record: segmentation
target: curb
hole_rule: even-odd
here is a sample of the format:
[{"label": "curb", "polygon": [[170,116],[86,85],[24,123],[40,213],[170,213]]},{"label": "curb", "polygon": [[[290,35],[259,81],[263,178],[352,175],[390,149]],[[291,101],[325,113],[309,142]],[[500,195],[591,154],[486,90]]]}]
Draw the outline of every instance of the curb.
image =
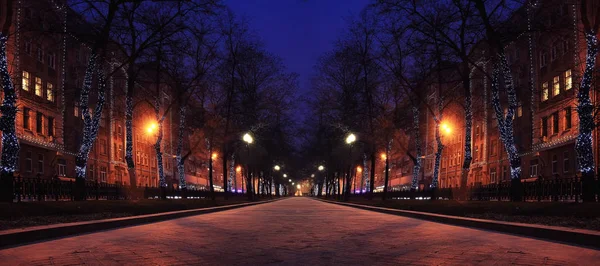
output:
[{"label": "curb", "polygon": [[0,250],[12,247],[17,246],[64,237],[90,233],[99,231],[146,224],[185,217],[222,211],[268,203],[280,200],[280,199],[262,201],[236,204],[222,206],[203,208],[175,211],[109,219],[61,224],[50,225],[46,226],[38,226],[30,228],[16,229],[11,229],[0,232]]},{"label": "curb", "polygon": [[321,199],[316,199],[326,203],[334,204],[383,213],[442,223],[447,224],[488,230],[511,234],[561,242],[572,245],[584,246],[595,249],[600,249],[600,232],[589,230],[552,226],[537,225],[480,219],[438,214],[432,213],[386,208],[351,203],[339,202]]}]

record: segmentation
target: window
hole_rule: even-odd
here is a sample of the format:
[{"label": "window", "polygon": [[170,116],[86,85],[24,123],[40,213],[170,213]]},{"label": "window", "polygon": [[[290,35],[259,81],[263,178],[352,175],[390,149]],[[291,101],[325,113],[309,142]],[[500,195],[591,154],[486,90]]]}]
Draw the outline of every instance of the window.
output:
[{"label": "window", "polygon": [[43,174],[44,166],[44,158],[43,154],[38,154],[38,160],[37,169],[38,173],[39,173]]},{"label": "window", "polygon": [[41,97],[42,95],[42,79],[39,77],[35,77],[35,93],[36,95]]},{"label": "window", "polygon": [[46,85],[46,99],[49,101],[54,102],[54,97],[53,84],[49,82],[47,82]]},{"label": "window", "polygon": [[22,82],[22,89],[26,91],[30,91],[31,80],[30,73],[26,71],[23,71]]},{"label": "window", "polygon": [[552,118],[553,122],[552,132],[553,134],[557,134],[559,131],[559,119],[558,112],[556,112],[552,114]]},{"label": "window", "polygon": [[490,182],[493,183],[497,183],[497,177],[496,168],[492,168],[490,171]]},{"label": "window", "polygon": [[120,136],[122,136],[122,127],[119,125],[117,128],[118,132],[117,130],[117,135]]},{"label": "window", "polygon": [[569,48],[569,43],[568,39],[564,39],[562,45],[563,47],[562,48],[563,54],[566,54],[568,52]]},{"label": "window", "polygon": [[557,174],[558,170],[558,159],[557,155],[553,155],[552,158],[552,172],[553,174]]},{"label": "window", "polygon": [[38,46],[37,49],[37,59],[38,61],[43,63],[44,62],[43,51],[43,50],[41,46]]},{"label": "window", "polygon": [[23,128],[29,130],[31,130],[30,125],[30,109],[28,108],[24,108],[23,111]]},{"label": "window", "polygon": [[47,63],[50,68],[55,69],[55,54],[53,53],[48,53],[47,56]]},{"label": "window", "polygon": [[105,183],[106,181],[107,183],[107,170],[105,166],[101,166],[100,169],[100,181]]},{"label": "window", "polygon": [[122,160],[123,158],[123,148],[122,144],[119,144],[119,146],[118,150],[119,154],[118,158]]},{"label": "window", "polygon": [[558,96],[556,95],[560,94],[560,85],[559,76],[555,76],[553,79],[553,96]]},{"label": "window", "polygon": [[102,155],[106,155],[107,153],[107,143],[105,139],[100,139],[100,151]]},{"label": "window", "polygon": [[565,72],[564,83],[565,89],[566,91],[571,89],[572,87],[572,74],[570,69],[566,71]]},{"label": "window", "polygon": [[502,180],[508,180],[508,170],[507,166],[502,166]]},{"label": "window", "polygon": [[32,44],[30,40],[26,40],[24,43],[24,50],[26,54],[31,55],[32,53]]},{"label": "window", "polygon": [[546,66],[547,62],[547,52],[548,51],[544,50],[542,52],[541,50],[540,57],[540,66],[542,67]]},{"label": "window", "polygon": [[87,179],[91,180],[95,180],[94,171],[94,165],[92,164],[90,164],[89,167]]},{"label": "window", "polygon": [[558,49],[559,51],[558,43],[557,43],[553,45],[551,52],[551,60],[554,61],[557,59],[559,53]]},{"label": "window", "polygon": [[39,112],[37,112],[36,115],[36,132],[39,134],[43,134],[43,114]]},{"label": "window", "polygon": [[548,82],[544,82],[542,85],[542,101],[545,101],[549,99]]},{"label": "window", "polygon": [[26,153],[25,164],[25,168],[26,172],[32,172],[32,153],[31,151],[27,151]]},{"label": "window", "polygon": [[52,117],[48,117],[47,122],[48,120],[48,128],[47,130],[48,136],[54,136],[54,118]]},{"label": "window", "polygon": [[572,127],[571,112],[571,107],[567,107],[566,109],[565,107],[565,129],[570,129]]},{"label": "window", "polygon": [[61,176],[66,176],[66,160],[62,159],[58,159],[58,175]]},{"label": "window", "polygon": [[543,117],[542,120],[542,126],[541,131],[542,137],[547,137],[548,135],[548,117]]},{"label": "window", "polygon": [[141,160],[141,156],[140,152],[136,152],[136,163],[139,164],[140,164]]},{"label": "window", "polygon": [[523,106],[521,102],[519,102],[517,108],[517,117],[522,117],[523,113]]},{"label": "window", "polygon": [[537,159],[535,160],[530,161],[530,177],[537,177],[538,175],[538,163]]},{"label": "window", "polygon": [[491,152],[491,156],[495,156],[497,151],[497,139],[496,141],[495,139],[491,141],[490,148]]},{"label": "window", "polygon": [[567,151],[566,150],[563,154],[563,172],[568,173],[570,169],[570,163],[569,158],[570,160],[569,152]]}]

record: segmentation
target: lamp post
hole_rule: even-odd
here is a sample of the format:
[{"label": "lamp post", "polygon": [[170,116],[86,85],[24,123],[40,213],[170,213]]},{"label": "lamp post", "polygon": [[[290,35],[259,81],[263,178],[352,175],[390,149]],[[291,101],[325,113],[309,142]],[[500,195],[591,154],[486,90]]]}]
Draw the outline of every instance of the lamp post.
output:
[{"label": "lamp post", "polygon": [[353,143],[357,140],[356,136],[352,133],[351,133],[349,134],[348,134],[345,140],[346,142],[349,146],[349,168],[346,182],[346,193],[345,198],[346,202],[349,199],[351,179],[352,171],[352,165],[351,160],[352,162],[352,151]]},{"label": "lamp post", "polygon": [[249,134],[251,133],[245,133],[242,138],[245,143],[246,141],[247,154],[248,156],[246,177],[247,179],[247,187],[248,199],[252,201],[253,195],[253,184],[249,168],[250,166],[249,159],[250,161],[250,146],[253,142],[253,137]]},{"label": "lamp post", "polygon": [[[442,142],[444,143],[444,136],[448,134],[452,133],[452,129],[448,123],[444,122],[441,125],[441,127],[443,131],[441,135]],[[446,172],[444,178],[447,179],[448,179],[448,171],[449,167],[447,162],[449,161],[446,158]],[[439,186],[441,188],[443,188],[443,186],[442,182],[441,181]],[[440,178],[440,181],[444,179],[442,179]],[[447,181],[445,185],[447,186]],[[442,155],[442,159],[444,158]]]},{"label": "lamp post", "polygon": [[[275,179],[276,182],[275,183],[276,196],[279,197],[280,195],[280,191],[278,185],[279,187],[279,181],[277,180],[280,180],[278,175]],[[279,165],[275,165],[273,168],[275,172],[279,172],[281,168]]]},{"label": "lamp post", "polygon": [[382,194],[382,200],[386,200],[387,196],[387,192],[389,177],[389,164],[388,151],[386,148],[386,152],[381,154],[382,159],[386,160],[385,161],[385,168],[384,189]]}]

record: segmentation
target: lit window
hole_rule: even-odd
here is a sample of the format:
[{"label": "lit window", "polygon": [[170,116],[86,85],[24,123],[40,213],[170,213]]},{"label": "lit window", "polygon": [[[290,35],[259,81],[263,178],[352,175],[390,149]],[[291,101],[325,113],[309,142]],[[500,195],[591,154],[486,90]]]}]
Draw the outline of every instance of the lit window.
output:
[{"label": "lit window", "polygon": [[518,103],[517,112],[517,117],[522,117],[523,113],[523,107],[521,102]]},{"label": "lit window", "polygon": [[53,84],[48,82],[47,84],[46,82],[46,99],[49,101],[54,102],[54,97]]},{"label": "lit window", "polygon": [[36,95],[41,97],[42,95],[42,79],[40,77],[36,77],[35,80],[35,93]]},{"label": "lit window", "polygon": [[548,100],[549,97],[548,84],[549,83],[545,82],[542,85],[542,101],[544,101]]},{"label": "lit window", "polygon": [[23,71],[22,82],[22,89],[26,91],[29,91],[30,89],[30,73],[26,71]]},{"label": "lit window", "polygon": [[565,71],[565,77],[564,81],[565,85],[565,90],[570,90],[572,87],[572,76],[571,69]]},{"label": "lit window", "polygon": [[492,183],[496,183],[497,181],[496,168],[492,168],[490,172],[490,182]]},{"label": "lit window", "polygon": [[553,79],[553,96],[558,96],[556,95],[560,94],[560,85],[559,76],[555,76]]}]

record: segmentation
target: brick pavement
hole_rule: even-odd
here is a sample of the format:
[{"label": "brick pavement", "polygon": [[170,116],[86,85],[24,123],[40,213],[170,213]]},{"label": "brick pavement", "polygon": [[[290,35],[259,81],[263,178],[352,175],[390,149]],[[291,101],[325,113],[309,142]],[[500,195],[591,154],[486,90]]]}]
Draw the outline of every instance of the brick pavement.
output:
[{"label": "brick pavement", "polygon": [[292,198],[276,202],[226,211],[66,238],[8,249],[0,250],[0,265],[597,265],[600,260],[600,251],[596,250],[504,234],[441,224],[397,216],[378,213],[325,203],[305,198]]}]

